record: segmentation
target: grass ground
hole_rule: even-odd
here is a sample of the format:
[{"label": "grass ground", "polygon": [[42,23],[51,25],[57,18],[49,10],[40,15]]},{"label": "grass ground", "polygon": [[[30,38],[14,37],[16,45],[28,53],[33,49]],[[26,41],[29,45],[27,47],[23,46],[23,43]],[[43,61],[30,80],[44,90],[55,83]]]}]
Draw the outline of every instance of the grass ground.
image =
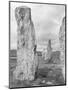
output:
[{"label": "grass ground", "polygon": [[46,64],[44,60],[43,60],[41,56],[38,57],[39,61],[39,66],[37,71],[35,75],[35,80],[30,82],[28,81],[17,81],[19,80],[14,81],[13,78],[13,70],[15,69],[17,60],[15,59],[17,58],[10,58],[9,62],[10,66],[9,64],[10,68],[9,66],[10,70],[9,68],[10,83],[10,88],[24,87],[38,86],[45,86],[58,85],[64,85],[65,83],[64,78],[62,72],[62,70],[63,64]]}]

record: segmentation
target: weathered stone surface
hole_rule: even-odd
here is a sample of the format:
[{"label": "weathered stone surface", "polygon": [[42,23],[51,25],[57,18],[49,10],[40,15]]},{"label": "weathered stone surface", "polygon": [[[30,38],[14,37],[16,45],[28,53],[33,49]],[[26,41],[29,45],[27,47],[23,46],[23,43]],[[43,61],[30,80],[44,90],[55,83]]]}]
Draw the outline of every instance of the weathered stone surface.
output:
[{"label": "weathered stone surface", "polygon": [[45,56],[45,60],[48,59],[52,58],[51,57],[52,51],[51,44],[51,40],[48,40],[47,51],[46,53],[44,50]]},{"label": "weathered stone surface", "polygon": [[65,61],[65,18],[63,18],[62,23],[60,28],[59,35],[60,46],[61,56],[60,57],[62,61]]},{"label": "weathered stone surface", "polygon": [[45,61],[46,60],[47,50],[44,48],[42,52],[42,57]]},{"label": "weathered stone surface", "polygon": [[62,70],[64,77],[65,80],[65,16],[62,21],[61,28],[60,26],[59,36],[60,48],[60,59],[62,63],[63,61],[64,67],[62,69]]},{"label": "weathered stone surface", "polygon": [[17,42],[17,65],[15,71],[13,73],[15,79],[24,80],[33,80],[34,78],[36,67],[38,62],[37,61],[37,57],[34,53],[34,48],[36,44],[35,41],[36,43],[35,38],[35,32],[33,23],[31,19],[31,9],[27,7],[17,7],[15,10],[15,16],[17,23],[18,28],[17,31],[17,37],[18,35]]}]

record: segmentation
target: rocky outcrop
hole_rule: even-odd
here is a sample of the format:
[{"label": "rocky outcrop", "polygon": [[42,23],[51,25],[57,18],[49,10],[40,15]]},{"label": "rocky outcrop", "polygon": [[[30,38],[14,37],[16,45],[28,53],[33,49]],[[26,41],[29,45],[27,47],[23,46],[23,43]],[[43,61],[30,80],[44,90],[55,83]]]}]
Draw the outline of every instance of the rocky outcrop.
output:
[{"label": "rocky outcrop", "polygon": [[18,28],[17,29],[17,64],[16,68],[13,73],[15,79],[20,80],[33,80],[34,78],[37,65],[38,61],[37,63],[37,57],[35,53],[34,55],[34,48],[36,43],[35,42],[35,32],[33,23],[31,17],[31,9],[27,7],[23,7],[25,6],[21,7],[17,7],[15,10],[15,16],[17,23]]}]

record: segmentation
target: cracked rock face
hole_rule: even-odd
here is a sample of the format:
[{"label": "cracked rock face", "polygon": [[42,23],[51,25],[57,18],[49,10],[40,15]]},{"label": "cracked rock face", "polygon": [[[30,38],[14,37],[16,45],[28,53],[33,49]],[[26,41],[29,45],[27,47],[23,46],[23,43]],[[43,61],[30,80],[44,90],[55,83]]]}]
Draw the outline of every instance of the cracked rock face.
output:
[{"label": "cracked rock face", "polygon": [[31,9],[27,7],[17,7],[15,10],[15,16],[17,23],[17,64],[16,68],[13,73],[15,79],[22,80],[33,80],[34,78],[35,72],[37,65],[38,61],[37,63],[37,57],[34,53],[35,39],[35,32],[33,23],[31,19]]}]

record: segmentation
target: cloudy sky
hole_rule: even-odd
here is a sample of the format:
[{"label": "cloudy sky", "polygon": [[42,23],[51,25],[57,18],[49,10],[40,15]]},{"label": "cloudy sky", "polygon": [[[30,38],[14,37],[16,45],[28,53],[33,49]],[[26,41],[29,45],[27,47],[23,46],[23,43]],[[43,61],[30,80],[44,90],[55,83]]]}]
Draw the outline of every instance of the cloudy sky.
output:
[{"label": "cloudy sky", "polygon": [[11,21],[10,23],[11,27],[10,32],[11,36],[10,39],[11,37],[10,42],[11,40],[10,48],[12,49],[16,49],[17,47],[17,26],[15,18],[15,12],[14,12],[16,7],[23,6],[27,6],[31,8],[31,12],[32,20],[33,21],[36,35],[37,47],[40,51],[41,49],[45,48],[46,45],[48,40],[51,39],[52,41],[52,45],[55,49],[55,47],[57,48],[59,43],[58,36],[59,31],[62,21],[62,20],[65,15],[65,6],[61,5],[56,5],[40,4],[26,3],[19,3],[11,2],[11,18],[10,16]]}]

